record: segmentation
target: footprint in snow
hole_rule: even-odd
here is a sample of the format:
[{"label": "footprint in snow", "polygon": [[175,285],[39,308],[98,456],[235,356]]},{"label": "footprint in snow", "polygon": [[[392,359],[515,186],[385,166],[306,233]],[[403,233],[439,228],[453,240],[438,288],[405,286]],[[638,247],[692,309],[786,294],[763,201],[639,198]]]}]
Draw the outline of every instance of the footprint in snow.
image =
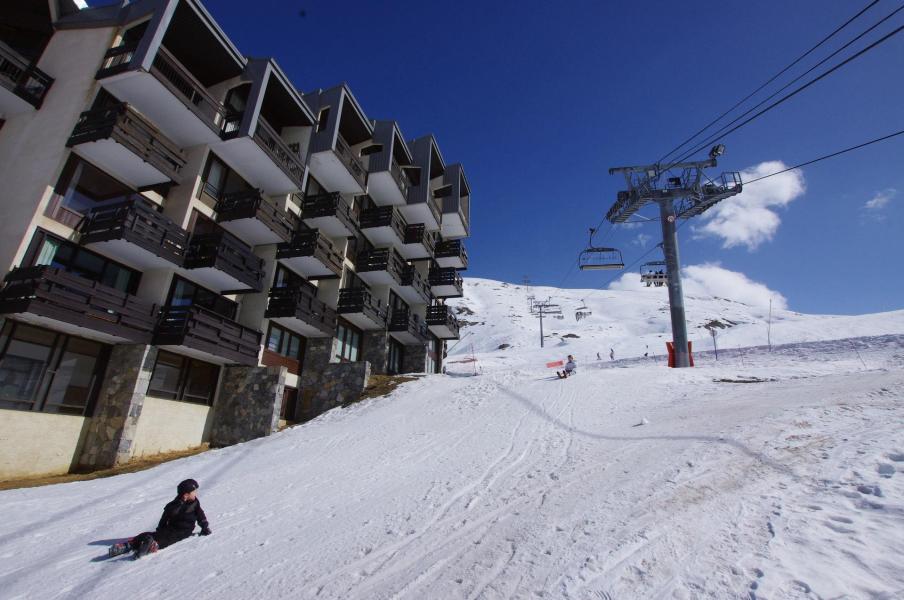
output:
[{"label": "footprint in snow", "polygon": [[889,453],[891,454],[887,454],[888,459],[894,462],[904,462],[904,453]]},{"label": "footprint in snow", "polygon": [[878,472],[882,477],[887,478],[891,478],[894,473],[895,473],[895,469],[893,465],[885,463],[880,463],[877,468]]},{"label": "footprint in snow", "polygon": [[867,495],[873,495],[882,498],[883,494],[880,487],[876,485],[858,485],[857,490],[861,493]]}]

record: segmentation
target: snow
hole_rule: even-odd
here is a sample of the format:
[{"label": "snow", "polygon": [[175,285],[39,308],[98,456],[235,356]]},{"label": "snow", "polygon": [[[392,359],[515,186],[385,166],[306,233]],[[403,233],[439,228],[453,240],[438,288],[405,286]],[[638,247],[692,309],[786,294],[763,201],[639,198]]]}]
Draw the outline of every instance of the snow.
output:
[{"label": "snow", "polygon": [[[386,397],[368,400],[266,438],[107,479],[0,492],[0,586],[2,598],[175,598],[552,598],[896,598],[904,596],[904,311],[853,317],[804,315],[782,310],[773,313],[771,352],[766,345],[766,310],[723,299],[688,298],[687,309],[697,367],[678,370],[663,367],[668,326],[664,289],[638,292],[534,289],[535,295],[562,303],[565,319],[543,320],[550,337],[540,350],[538,322],[528,311],[524,287],[468,278],[462,318],[473,322],[449,356],[448,374],[417,378]],[[193,537],[140,561],[102,559],[110,542],[153,528],[177,483],[188,476],[200,480],[199,496],[214,530],[210,537]],[[578,375],[561,381],[544,364],[571,354],[578,356]],[[733,326],[718,330],[719,360],[714,357],[710,333],[698,326],[717,319]],[[573,313],[583,297],[593,315],[576,323]]]}]

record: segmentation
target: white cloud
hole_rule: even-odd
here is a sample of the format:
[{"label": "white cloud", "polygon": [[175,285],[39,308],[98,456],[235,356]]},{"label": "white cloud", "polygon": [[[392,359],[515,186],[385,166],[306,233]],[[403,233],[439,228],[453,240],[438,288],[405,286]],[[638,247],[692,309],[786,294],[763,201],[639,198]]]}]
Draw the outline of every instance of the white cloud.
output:
[{"label": "white cloud", "polygon": [[[756,249],[759,245],[773,238],[781,222],[779,215],[774,209],[784,207],[797,198],[803,195],[806,189],[804,177],[800,170],[793,170],[755,183],[749,187],[745,187],[741,194],[722,201],[703,214],[703,225],[693,228],[697,237],[716,237],[722,239],[724,249],[744,245],[751,251]],[[782,161],[768,161],[749,168],[741,172],[742,181],[748,181],[788,168]]]},{"label": "white cloud", "polygon": [[884,209],[897,194],[897,190],[893,188],[888,188],[877,193],[863,205],[863,209],[869,212],[874,217],[880,220],[884,217],[877,214]]},{"label": "white cloud", "polygon": [[644,233],[639,233],[631,243],[645,248],[648,242],[652,240],[652,236]]},{"label": "white cloud", "polygon": [[[684,293],[689,296],[720,297],[758,307],[768,307],[771,299],[775,309],[787,309],[787,299],[780,293],[770,289],[765,285],[752,280],[742,273],[725,269],[717,264],[708,263],[700,265],[689,265],[682,270],[682,285]],[[661,294],[662,288],[646,287],[640,280],[639,273],[627,273],[607,287],[612,290],[627,290],[631,291],[648,290]]]}]

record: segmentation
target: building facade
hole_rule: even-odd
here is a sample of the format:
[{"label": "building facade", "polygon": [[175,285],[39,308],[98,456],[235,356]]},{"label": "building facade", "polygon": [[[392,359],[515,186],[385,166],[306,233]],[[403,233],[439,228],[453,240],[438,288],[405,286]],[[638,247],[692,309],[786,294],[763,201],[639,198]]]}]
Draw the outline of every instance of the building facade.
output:
[{"label": "building facade", "polygon": [[0,479],[115,466],[141,456],[211,444],[232,444],[275,432],[280,420],[302,421],[357,397],[371,374],[441,373],[446,341],[458,338],[458,325],[445,300],[463,295],[461,274],[469,262],[462,240],[470,234],[469,185],[460,164],[447,165],[432,135],[406,141],[397,122],[370,120],[346,84],[301,94],[273,59],[249,59],[239,52],[198,0],[150,0],[82,10],[71,0],[22,0],[0,7],[0,266],[5,273],[0,300]]}]

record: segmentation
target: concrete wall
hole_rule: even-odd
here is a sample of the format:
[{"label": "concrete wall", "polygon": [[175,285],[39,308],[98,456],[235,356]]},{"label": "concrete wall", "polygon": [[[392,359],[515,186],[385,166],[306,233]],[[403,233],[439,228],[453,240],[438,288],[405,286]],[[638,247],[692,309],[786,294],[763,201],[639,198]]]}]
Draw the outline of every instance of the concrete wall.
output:
[{"label": "concrete wall", "polygon": [[199,446],[206,440],[211,420],[211,408],[205,405],[156,398],[148,396],[144,400],[143,407],[133,443],[133,451],[132,458],[172,451],[189,449]]},{"label": "concrete wall", "polygon": [[15,115],[6,122],[0,136],[0,181],[3,185],[0,197],[3,207],[3,218],[0,222],[0,266],[4,272],[17,263],[31,237],[35,223],[43,212],[70,150],[64,146],[81,112],[86,110],[96,91],[94,76],[114,36],[114,27],[71,31],[59,31],[52,37],[37,66],[55,79],[40,110]]},{"label": "concrete wall", "polygon": [[0,480],[67,473],[73,465],[83,441],[86,428],[86,418],[36,412],[0,409]]}]

